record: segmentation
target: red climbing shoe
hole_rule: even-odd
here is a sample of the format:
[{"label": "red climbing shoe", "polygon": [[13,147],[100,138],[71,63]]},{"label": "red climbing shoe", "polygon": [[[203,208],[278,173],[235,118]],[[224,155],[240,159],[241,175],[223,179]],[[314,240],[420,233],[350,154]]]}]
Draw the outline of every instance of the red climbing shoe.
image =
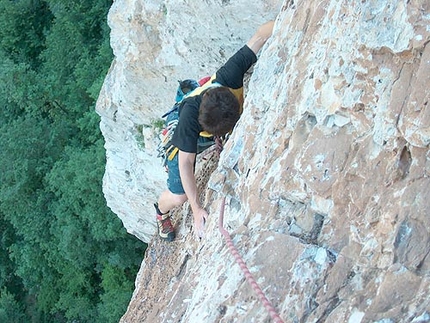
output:
[{"label": "red climbing shoe", "polygon": [[173,241],[175,237],[175,231],[170,219],[169,212],[163,213],[162,213],[158,207],[158,203],[155,203],[154,205],[156,212],[156,217],[158,229],[158,233],[160,237],[164,240],[169,241]]},{"label": "red climbing shoe", "polygon": [[164,217],[166,216],[158,215],[157,213],[157,218],[158,232],[159,236],[164,240],[169,241],[169,242],[174,240],[175,236],[175,231],[170,219],[170,216]]}]

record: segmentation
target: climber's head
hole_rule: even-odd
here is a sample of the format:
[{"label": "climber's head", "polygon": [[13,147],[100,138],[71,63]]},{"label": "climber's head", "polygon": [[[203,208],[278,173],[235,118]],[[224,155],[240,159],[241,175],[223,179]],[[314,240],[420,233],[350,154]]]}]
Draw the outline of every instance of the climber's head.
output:
[{"label": "climber's head", "polygon": [[238,100],[232,92],[226,87],[217,87],[207,91],[203,96],[199,111],[199,116],[198,120],[203,129],[204,130],[216,136],[223,136],[233,129],[240,116],[240,105]]}]

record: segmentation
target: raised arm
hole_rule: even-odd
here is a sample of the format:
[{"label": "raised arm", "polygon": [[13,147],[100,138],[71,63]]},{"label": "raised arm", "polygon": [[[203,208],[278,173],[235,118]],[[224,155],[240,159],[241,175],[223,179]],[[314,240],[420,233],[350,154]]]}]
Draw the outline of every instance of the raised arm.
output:
[{"label": "raised arm", "polygon": [[274,23],[274,21],[269,21],[259,27],[256,32],[249,40],[246,45],[247,45],[256,55],[259,51],[270,37],[272,34]]}]

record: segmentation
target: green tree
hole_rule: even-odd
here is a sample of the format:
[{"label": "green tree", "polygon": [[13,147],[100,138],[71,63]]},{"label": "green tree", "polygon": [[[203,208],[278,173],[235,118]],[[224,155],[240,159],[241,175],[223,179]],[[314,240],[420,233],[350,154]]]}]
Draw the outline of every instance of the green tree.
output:
[{"label": "green tree", "polygon": [[41,114],[45,101],[42,95],[43,91],[42,85],[36,72],[31,69],[27,63],[15,63],[0,49],[0,103],[2,107],[0,111],[0,126],[1,126],[21,116],[27,112],[31,112],[37,115]]},{"label": "green tree", "polygon": [[12,294],[7,291],[7,289],[3,288],[0,291],[0,322],[17,323],[21,323],[27,321],[28,319],[25,314],[22,305],[17,302],[14,298]]},{"label": "green tree", "polygon": [[39,59],[39,54],[45,47],[44,41],[45,37],[45,33],[49,30],[53,16],[45,1],[33,0],[18,0],[14,1],[6,0],[0,0],[0,47],[8,54],[8,58],[12,59],[16,63],[25,63],[35,68],[40,64]]},{"label": "green tree", "polygon": [[[2,107],[0,114],[0,238],[0,281],[3,287],[0,297],[0,320],[22,320],[23,310],[32,322],[117,322],[125,310],[133,289],[133,282],[146,245],[126,233],[120,221],[107,207],[101,190],[105,159],[102,137],[98,125],[100,120],[94,111],[94,105],[105,75],[112,60],[106,16],[111,0],[46,0],[0,0],[0,103]],[[16,317],[8,312],[8,308],[14,309]]]},{"label": "green tree", "polygon": [[11,224],[6,220],[5,220],[4,216],[0,211],[0,284],[5,290],[9,290],[18,297],[22,297],[25,295],[22,293],[23,287],[21,279],[15,274],[15,265],[10,256],[10,246],[19,239],[15,234],[14,230]]},{"label": "green tree", "polygon": [[[41,72],[48,88],[49,102],[56,102],[52,109],[62,116],[61,109],[67,111],[66,117],[76,119],[81,113],[94,105],[94,93],[100,90],[100,77],[104,77],[112,59],[112,51],[108,48],[109,30],[106,23],[107,9],[111,2],[106,0],[82,1],[63,1],[51,0],[47,2],[55,17],[54,21],[46,38],[46,49],[40,54],[43,63]],[[96,88],[92,87],[95,82],[98,86]]]},{"label": "green tree", "polygon": [[133,282],[129,279],[124,271],[117,267],[116,267],[107,264],[102,273],[102,287],[104,292],[101,296],[101,301],[98,305],[98,317],[97,322],[104,323],[115,323],[119,321],[120,317],[124,314],[124,310],[130,302],[133,288]]}]

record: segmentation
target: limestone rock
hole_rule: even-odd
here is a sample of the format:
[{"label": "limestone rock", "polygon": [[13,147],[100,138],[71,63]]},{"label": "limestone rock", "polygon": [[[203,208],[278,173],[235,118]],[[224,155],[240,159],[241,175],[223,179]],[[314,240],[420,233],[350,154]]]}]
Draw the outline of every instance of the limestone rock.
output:
[{"label": "limestone rock", "polygon": [[[109,15],[115,59],[99,98],[97,109],[102,118],[101,127],[106,140],[107,161],[104,190],[108,205],[119,215],[128,231],[150,244],[136,282],[136,289],[123,322],[270,322],[270,316],[244,277],[217,229],[221,198],[227,198],[224,224],[252,273],[285,322],[430,322],[429,278],[430,268],[430,178],[429,85],[430,77],[430,3],[426,1],[290,1],[278,2],[213,1],[197,2],[116,0]],[[164,187],[164,176],[155,157],[151,121],[164,112],[171,103],[178,78],[201,76],[215,69],[250,37],[259,24],[276,16],[275,32],[261,53],[248,85],[244,112],[218,161],[214,154],[199,163],[197,173],[203,202],[210,214],[205,239],[201,242],[193,240],[192,217],[187,205],[173,213],[178,230],[178,240],[169,244],[152,237],[155,232],[151,204]]]},{"label": "limestone rock", "polygon": [[111,44],[115,58],[101,91],[96,108],[101,118],[101,128],[106,144],[107,163],[103,187],[108,205],[121,219],[128,232],[135,235],[142,240],[148,242],[156,230],[153,204],[165,186],[166,176],[161,166],[161,160],[157,158],[156,145],[157,124],[164,113],[170,109],[174,102],[178,79],[199,78],[212,74],[238,49],[247,41],[258,25],[276,17],[279,6],[275,0],[267,1],[260,0],[250,3],[246,1],[219,1],[213,0],[202,3],[197,1],[155,0],[118,0],[113,3],[108,16],[108,22],[111,28]]}]

